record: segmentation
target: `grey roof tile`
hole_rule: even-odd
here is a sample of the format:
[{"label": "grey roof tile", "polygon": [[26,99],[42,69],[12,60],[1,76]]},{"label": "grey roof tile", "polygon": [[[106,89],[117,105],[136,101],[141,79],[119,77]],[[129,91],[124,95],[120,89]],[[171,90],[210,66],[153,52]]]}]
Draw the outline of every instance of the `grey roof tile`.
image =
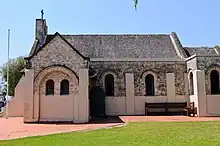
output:
[{"label": "grey roof tile", "polygon": [[176,52],[169,35],[142,35],[127,34],[123,35],[62,35],[67,41],[81,53],[85,56],[87,57],[94,58],[179,58],[176,53]]},{"label": "grey roof tile", "polygon": [[189,58],[189,54],[191,56],[196,54],[197,55],[203,55],[207,54],[208,55],[217,54],[214,49],[215,48],[205,47],[184,47],[184,48],[186,51],[188,55]]}]

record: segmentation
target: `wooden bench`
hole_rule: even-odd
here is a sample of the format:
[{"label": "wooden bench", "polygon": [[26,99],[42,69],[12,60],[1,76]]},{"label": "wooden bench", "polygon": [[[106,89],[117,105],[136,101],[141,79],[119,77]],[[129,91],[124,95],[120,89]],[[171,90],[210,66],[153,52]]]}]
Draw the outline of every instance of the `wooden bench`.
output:
[{"label": "wooden bench", "polygon": [[165,114],[168,114],[169,112],[173,112],[168,110],[170,109],[176,109],[176,108],[180,109],[180,113],[181,111],[181,110],[187,107],[187,103],[185,102],[172,102],[156,103],[147,103],[146,101],[145,106],[145,115],[147,115],[149,111],[150,108],[157,109],[166,109],[164,110]]},{"label": "wooden bench", "polygon": [[184,114],[185,112],[187,116],[189,116],[193,115],[193,118],[197,113],[197,108],[195,107],[195,103],[194,102],[190,102],[189,105],[190,106],[188,106],[181,111],[183,111],[183,115],[186,115]]}]

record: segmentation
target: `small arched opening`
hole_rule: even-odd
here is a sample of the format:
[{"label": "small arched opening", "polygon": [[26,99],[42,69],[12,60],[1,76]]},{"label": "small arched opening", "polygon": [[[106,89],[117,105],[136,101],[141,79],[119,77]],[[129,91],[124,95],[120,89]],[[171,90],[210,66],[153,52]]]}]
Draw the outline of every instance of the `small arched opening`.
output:
[{"label": "small arched opening", "polygon": [[149,74],[145,76],[145,90],[146,96],[154,96],[155,94],[154,76],[151,74]]},{"label": "small arched opening", "polygon": [[219,94],[220,93],[219,90],[219,74],[217,70],[212,70],[210,74],[210,78],[211,88],[211,94]]},{"label": "small arched opening", "polygon": [[54,81],[51,79],[47,81],[46,84],[46,93],[45,91],[46,95],[54,95]]},{"label": "small arched opening", "polygon": [[60,88],[61,86],[60,91],[60,95],[68,95],[69,93],[69,81],[65,79],[61,81],[61,83]]},{"label": "small arched opening", "polygon": [[190,95],[194,95],[194,86],[193,77],[193,73],[191,71],[189,74],[189,91]]},{"label": "small arched opening", "polygon": [[107,74],[105,77],[105,95],[108,96],[114,96],[114,76],[111,74]]}]

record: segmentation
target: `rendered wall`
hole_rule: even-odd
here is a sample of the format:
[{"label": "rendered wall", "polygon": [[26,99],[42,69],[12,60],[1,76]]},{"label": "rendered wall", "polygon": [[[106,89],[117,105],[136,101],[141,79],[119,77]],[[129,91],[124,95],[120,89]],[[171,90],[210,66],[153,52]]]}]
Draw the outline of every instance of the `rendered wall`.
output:
[{"label": "rendered wall", "polygon": [[[73,102],[74,104],[73,98],[75,97],[78,87],[78,81],[76,77],[68,74],[67,73],[60,70],[54,68],[54,70],[52,70],[45,75],[41,81],[40,88],[40,114],[39,112],[40,117],[40,121],[73,121]],[[46,87],[46,81],[50,79],[54,80],[54,95],[45,95]],[[69,95],[60,95],[61,87],[61,81],[65,79],[69,81]]]},{"label": "rendered wall", "polygon": [[[106,97],[106,114],[109,115],[129,115],[126,113],[126,109],[130,107],[128,107],[126,106],[126,102],[125,101],[126,97]],[[135,96],[135,102],[134,100],[135,105],[134,110],[135,110],[133,115],[144,115],[145,113],[145,102],[151,103],[162,102],[167,102],[168,100],[168,97],[166,96]],[[176,98],[172,100],[169,100],[171,102],[187,102],[188,100],[189,99],[185,96],[176,96]]]},{"label": "rendered wall", "polygon": [[197,58],[192,58],[192,59],[187,61],[187,71],[191,70],[189,69],[193,70],[197,70]]},{"label": "rendered wall", "polygon": [[207,95],[207,111],[209,116],[220,116],[220,95]]},{"label": "rendered wall", "polygon": [[194,72],[193,70],[193,75],[194,91],[194,95],[189,97],[191,98],[192,96],[192,101],[195,101],[195,105],[197,108],[197,115],[200,116],[207,116],[207,103],[206,99],[205,82],[205,76],[204,71],[199,70],[195,70]]},{"label": "rendered wall", "polygon": [[31,69],[25,72],[25,85],[24,100],[24,104],[23,102],[24,108],[24,122],[34,122],[34,107],[33,90],[34,75],[34,71],[35,70]]},{"label": "rendered wall", "polygon": [[[77,106],[75,106],[75,99],[78,99],[79,89],[79,85],[78,80],[74,73],[70,70],[64,67],[56,66],[52,66],[54,67],[49,67],[41,71],[39,75],[36,78],[34,84],[34,120],[35,122],[42,121],[74,121],[74,116],[75,108],[77,108]],[[60,95],[61,87],[61,81],[65,79],[69,81],[69,94],[67,95]],[[54,81],[54,95],[46,95],[45,91],[46,87],[46,82],[51,79]]]},{"label": "rendered wall", "polygon": [[174,101],[175,99],[175,74],[173,73],[167,73],[166,75],[166,79],[167,83],[166,81],[167,88],[167,92],[168,102]]},{"label": "rendered wall", "polygon": [[135,113],[135,104],[134,89],[134,74],[132,73],[127,73],[125,74],[126,86],[126,96],[125,100],[126,100],[125,104],[126,110],[125,114],[128,115],[134,115]]},{"label": "rendered wall", "polygon": [[174,73],[167,73],[166,77],[168,82],[167,83],[167,92],[169,96],[132,96],[134,95],[133,93],[134,89],[132,85],[134,85],[133,75],[132,73],[128,73],[125,75],[126,83],[126,97],[120,96],[122,97],[106,97],[106,114],[109,115],[144,115],[145,113],[145,102],[151,103],[162,102],[186,102],[189,100],[187,95],[175,95],[175,77]]},{"label": "rendered wall", "polygon": [[[59,67],[54,67],[49,69],[49,71],[47,70],[41,74],[42,76],[40,82],[40,103],[38,109],[39,107],[39,120],[42,121],[72,121],[75,123],[85,123],[89,121],[89,110],[88,91],[88,87],[89,83],[88,78],[88,69],[80,69],[79,72],[79,83],[77,83],[77,80],[75,76],[67,70],[63,68]],[[60,82],[64,79],[68,79],[70,83],[70,93],[68,96],[64,95],[59,95],[60,91]],[[53,79],[55,83],[55,90],[54,95],[51,96],[45,95],[45,82],[49,79]],[[37,87],[38,83],[36,83]]]},{"label": "rendered wall", "polygon": [[74,109],[73,102],[73,96],[69,95],[71,96],[66,95],[60,96],[56,95],[54,96],[41,96],[40,107],[40,121],[73,121],[73,107]]},{"label": "rendered wall", "polygon": [[87,123],[89,120],[89,96],[88,94],[89,90],[88,92],[89,84],[89,78],[88,69],[80,69],[79,72],[79,93],[78,102],[75,104],[78,104],[78,115],[74,122],[77,123]]},{"label": "rendered wall", "polygon": [[[135,115],[144,115],[145,113],[145,102],[151,103],[166,102],[186,102],[188,99],[184,96],[179,96],[172,100],[168,99],[168,97],[166,96],[151,96],[153,97],[147,96],[149,97],[143,96],[136,96],[135,99]],[[153,110],[151,111],[161,111],[161,109],[152,109],[150,110],[149,111]]]},{"label": "rendered wall", "polygon": [[109,115],[125,115],[126,113],[126,105],[125,101],[126,97],[106,97],[105,100],[105,104],[106,102],[105,106],[106,114]]},{"label": "rendered wall", "polygon": [[25,76],[22,76],[17,85],[16,86],[15,90],[15,94],[11,101],[9,102],[7,106],[8,106],[7,113],[8,113],[8,117],[22,117],[24,112],[24,92],[26,92]]}]

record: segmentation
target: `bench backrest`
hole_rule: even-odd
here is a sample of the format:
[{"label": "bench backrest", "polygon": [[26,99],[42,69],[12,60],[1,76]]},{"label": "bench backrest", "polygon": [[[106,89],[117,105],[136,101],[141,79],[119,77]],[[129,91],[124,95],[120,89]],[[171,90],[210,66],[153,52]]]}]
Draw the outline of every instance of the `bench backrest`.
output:
[{"label": "bench backrest", "polygon": [[181,103],[175,102],[177,103],[167,103],[167,106],[170,107],[187,107],[187,102],[179,102]]},{"label": "bench backrest", "polygon": [[165,107],[165,104],[167,103],[145,103],[145,107]]},{"label": "bench backrest", "polygon": [[145,102],[145,107],[187,107],[187,102],[171,102],[157,103],[149,103]]}]

